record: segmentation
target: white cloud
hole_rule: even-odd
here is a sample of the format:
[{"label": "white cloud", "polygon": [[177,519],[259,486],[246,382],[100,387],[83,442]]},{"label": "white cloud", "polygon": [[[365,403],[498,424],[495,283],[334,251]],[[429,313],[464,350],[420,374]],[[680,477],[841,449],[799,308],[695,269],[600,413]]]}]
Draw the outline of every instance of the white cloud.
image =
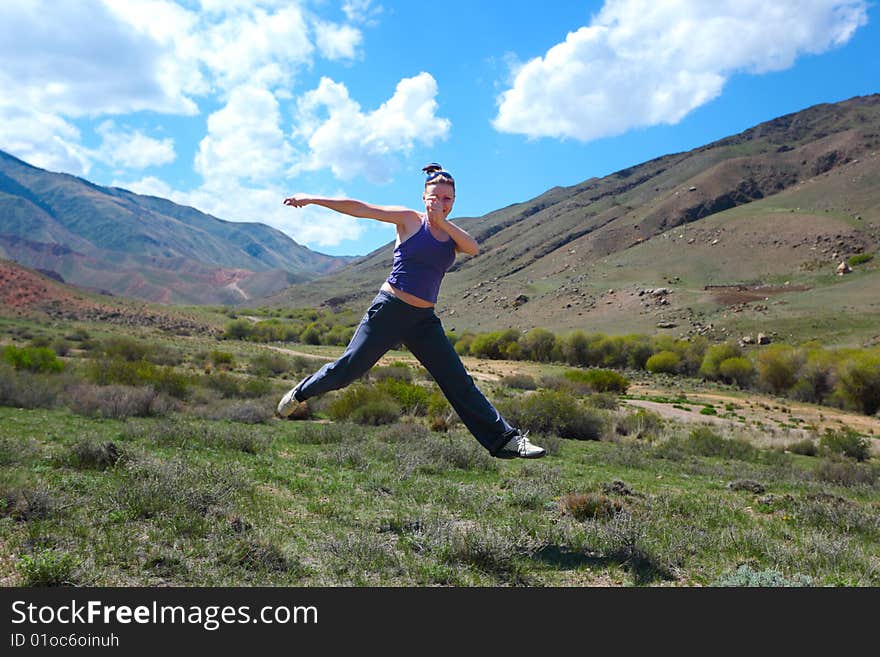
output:
[{"label": "white cloud", "polygon": [[302,11],[296,6],[289,6],[272,13],[258,7],[251,13],[238,13],[226,16],[222,21],[207,28],[200,34],[201,58],[217,85],[227,90],[243,83],[267,86],[289,84],[296,70],[310,62],[314,47],[309,39],[307,24]]},{"label": "white cloud", "polygon": [[102,138],[102,143],[96,154],[99,159],[114,166],[127,168],[142,169],[150,166],[166,164],[172,162],[176,159],[173,138],[167,138],[159,140],[145,135],[141,131],[126,132],[120,131],[113,121],[105,121],[97,128],[97,132]]},{"label": "white cloud", "polygon": [[90,154],[80,143],[80,133],[77,128],[57,115],[19,104],[13,99],[7,100],[0,96],[0,148],[33,165],[47,170],[68,172],[77,175],[87,175],[91,166]]},{"label": "white cloud", "polygon": [[316,20],[314,24],[316,45],[323,56],[330,60],[353,59],[358,55],[357,50],[362,41],[362,33],[357,29],[347,25],[342,25]]},{"label": "white cloud", "polygon": [[119,180],[115,180],[110,184],[115,187],[123,188],[138,194],[158,197],[168,199],[174,194],[174,190],[165,182],[153,176],[147,176],[138,181],[130,182],[126,182]]},{"label": "white cloud", "polygon": [[350,22],[372,25],[376,23],[376,19],[383,11],[382,5],[374,5],[371,0],[344,0],[342,7],[343,11]]},{"label": "white cloud", "polygon": [[692,110],[718,96],[729,76],[739,72],[758,74],[786,69],[802,54],[817,54],[847,42],[855,31],[868,20],[865,0],[741,0],[709,3],[702,0],[655,2],[651,0],[608,0],[589,25],[567,35],[566,40],[516,70],[512,86],[498,97],[498,113],[492,124],[497,130],[535,137],[569,137],[585,141],[620,134],[634,127],[677,123]]},{"label": "white cloud", "polygon": [[281,117],[278,100],[265,88],[240,86],[233,90],[226,105],[208,118],[208,133],[201,141],[195,159],[195,169],[207,182],[246,179],[257,181],[276,178],[291,162],[292,151],[280,126]]},{"label": "white cloud", "polygon": [[387,182],[396,166],[396,156],[408,153],[416,143],[430,146],[437,140],[446,138],[450,129],[450,120],[437,116],[437,83],[431,75],[423,72],[414,77],[402,79],[397,85],[394,95],[374,111],[363,113],[359,104],[351,98],[345,85],[323,77],[317,88],[303,95],[298,104],[297,126],[293,135],[307,142],[308,153],[301,157],[292,170],[293,174],[302,170],[331,169],[336,177],[345,180],[361,175],[373,182]]},{"label": "white cloud", "polygon": [[15,98],[23,105],[70,117],[93,116],[147,110],[178,113],[193,113],[196,107],[189,99],[163,85],[161,75],[162,47],[150,38],[135,31],[98,0],[83,0],[75,3],[44,0],[12,1],[0,2],[0,88],[7,99]]}]

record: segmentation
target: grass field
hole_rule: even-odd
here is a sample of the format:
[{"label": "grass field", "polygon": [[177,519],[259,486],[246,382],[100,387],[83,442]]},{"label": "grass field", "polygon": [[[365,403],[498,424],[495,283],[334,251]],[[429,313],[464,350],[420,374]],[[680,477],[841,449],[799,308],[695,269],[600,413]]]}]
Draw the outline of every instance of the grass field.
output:
[{"label": "grass field", "polygon": [[[865,454],[861,461],[838,454],[816,434],[805,440],[803,428],[814,420],[767,407],[767,427],[754,419],[761,405],[711,386],[676,379],[662,400],[640,383],[629,398],[654,399],[707,420],[680,422],[628,405],[611,394],[511,388],[517,373],[537,380],[565,369],[551,364],[466,360],[489,397],[507,414],[525,409],[550,428],[532,437],[549,451],[540,461],[504,461],[491,458],[454,418],[434,432],[424,411],[399,411],[379,427],[330,419],[335,392],[316,405],[311,420],[285,421],[270,418],[278,396],[294,379],[323,361],[292,355],[278,366],[268,345],[98,325],[52,324],[17,318],[0,323],[6,344],[72,338],[63,373],[31,374],[2,370],[18,388],[0,387],[8,402],[0,407],[0,581],[5,586],[655,586],[758,585],[877,586],[880,582],[880,489],[876,456]],[[143,387],[83,384],[103,374],[90,365],[104,348],[134,352],[141,342],[161,364],[148,371],[160,385],[174,372],[190,387],[177,400],[155,395],[144,412],[125,410],[142,396]],[[321,358],[336,356],[342,348],[293,346]],[[409,386],[429,390],[434,384],[415,373]],[[407,360],[405,352],[394,352],[388,364]],[[747,423],[709,424],[742,416]]]}]

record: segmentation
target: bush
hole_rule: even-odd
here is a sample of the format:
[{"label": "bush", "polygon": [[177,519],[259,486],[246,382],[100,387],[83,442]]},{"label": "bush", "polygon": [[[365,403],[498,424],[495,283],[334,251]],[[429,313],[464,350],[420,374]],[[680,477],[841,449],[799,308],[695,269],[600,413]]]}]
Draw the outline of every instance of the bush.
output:
[{"label": "bush", "polygon": [[741,388],[746,388],[750,383],[754,375],[754,367],[749,359],[742,357],[732,357],[722,361],[719,367],[719,373],[723,379],[729,382],[734,383]]},{"label": "bush", "polygon": [[558,391],[541,391],[536,393],[522,396],[512,400],[505,400],[498,404],[499,410],[511,424],[538,433],[554,433],[560,437],[581,440],[599,440],[603,433],[605,422],[599,411],[581,405],[575,397],[569,393]]},{"label": "bush", "polygon": [[611,518],[623,511],[624,507],[619,501],[602,494],[594,493],[583,494],[569,493],[564,496],[561,501],[561,506],[564,511],[570,514],[576,519],[581,521],[600,518],[605,519]]},{"label": "bush", "polygon": [[813,439],[806,438],[786,446],[787,451],[804,456],[817,456],[818,452],[818,447]]},{"label": "bush", "polygon": [[229,401],[218,404],[207,411],[204,415],[207,419],[218,420],[228,420],[248,424],[260,424],[267,423],[274,415],[274,400],[270,403],[266,403],[255,400],[244,400],[240,401]]},{"label": "bush", "polygon": [[867,463],[860,463],[838,456],[832,456],[824,459],[817,467],[814,472],[814,476],[820,481],[848,487],[863,486],[874,486],[878,479],[878,473],[876,468]]},{"label": "bush", "polygon": [[501,384],[504,386],[516,389],[527,390],[534,390],[537,388],[537,384],[533,377],[526,374],[515,374],[511,375],[508,375],[501,378]]},{"label": "bush", "polygon": [[745,440],[741,439],[728,439],[721,436],[708,427],[699,427],[691,430],[685,445],[687,451],[692,454],[708,457],[718,457],[746,461],[753,461],[758,459],[760,453],[758,449]]},{"label": "bush", "polygon": [[329,416],[336,421],[345,420],[361,424],[373,425],[388,424],[395,422],[401,417],[401,407],[389,393],[376,387],[356,384],[346,389],[335,399],[330,404],[327,411]]},{"label": "bush", "polygon": [[730,358],[742,356],[742,352],[740,347],[734,343],[728,342],[720,344],[709,346],[706,351],[699,369],[700,376],[710,379],[716,379],[720,378],[720,367],[721,363]]},{"label": "bush", "polygon": [[806,575],[796,574],[789,578],[774,570],[756,571],[747,565],[741,565],[736,571],[724,574],[709,585],[716,587],[809,587],[813,585],[812,578]]},{"label": "bush", "polygon": [[71,580],[73,571],[77,564],[76,560],[71,554],[59,551],[43,549],[36,552],[32,555],[26,555],[22,556],[17,566],[23,577],[25,586],[40,587],[60,586],[74,584]]},{"label": "bush", "polygon": [[766,347],[757,354],[757,372],[759,384],[765,389],[769,390],[775,394],[782,394],[789,390],[797,382],[797,374],[804,361],[803,354],[787,345],[778,344]]},{"label": "bush", "polygon": [[254,398],[266,396],[272,392],[272,384],[267,380],[249,377],[239,377],[223,372],[207,375],[202,379],[208,387],[219,392],[223,398]]},{"label": "bush", "polygon": [[392,378],[386,378],[378,383],[376,387],[380,390],[386,393],[400,405],[405,412],[417,415],[425,415],[428,411],[430,396],[428,390],[423,386],[398,379]]},{"label": "bush", "polygon": [[102,351],[105,356],[112,359],[119,359],[131,362],[147,360],[151,348],[146,344],[127,337],[119,337],[117,338],[111,338],[104,341]]},{"label": "bush", "polygon": [[17,371],[5,363],[0,363],[0,405],[21,408],[50,408],[55,406],[61,393],[62,382],[56,376],[41,374],[37,374],[27,371]]},{"label": "bush", "polygon": [[519,332],[515,329],[509,329],[505,330],[486,333],[476,336],[470,346],[470,354],[479,358],[498,359],[507,358],[507,348],[513,343],[517,343],[520,336]]},{"label": "bush", "polygon": [[848,264],[851,266],[856,266],[870,261],[874,258],[873,254],[867,253],[852,255],[848,260]]},{"label": "bush", "polygon": [[868,440],[852,429],[847,428],[840,431],[834,431],[831,429],[826,429],[825,433],[820,440],[820,447],[825,453],[840,454],[852,458],[860,462],[870,459],[870,444]]},{"label": "bush", "polygon": [[628,379],[613,370],[592,368],[585,370],[572,370],[566,371],[563,375],[566,379],[572,382],[586,384],[592,390],[596,392],[611,392],[626,393],[630,383]]},{"label": "bush", "polygon": [[616,426],[616,432],[621,435],[627,436],[631,436],[638,439],[649,439],[658,437],[663,426],[663,419],[659,414],[645,409],[640,409],[635,412],[628,414],[619,419]]},{"label": "bush", "polygon": [[837,390],[848,403],[865,414],[870,416],[876,414],[880,408],[880,350],[874,350],[855,355],[844,362],[840,369]]},{"label": "bush", "polygon": [[558,346],[556,336],[551,332],[542,328],[534,328],[518,339],[522,350],[522,356],[528,359],[540,362],[549,362],[553,360],[557,351]]},{"label": "bush", "polygon": [[17,370],[25,370],[36,373],[46,373],[61,372],[64,368],[64,363],[59,359],[54,351],[47,347],[28,347],[20,348],[10,345],[3,350],[3,360]]},{"label": "bush", "polygon": [[120,385],[98,386],[86,384],[80,384],[71,389],[68,399],[68,405],[73,412],[84,416],[118,419],[124,419],[130,417],[142,417],[167,414],[171,409],[171,405],[150,386],[132,386]]},{"label": "bush", "polygon": [[72,467],[82,469],[91,469],[104,470],[113,466],[119,461],[121,455],[116,445],[112,442],[99,442],[91,440],[81,440],[72,446],[67,462]]},{"label": "bush", "polygon": [[673,374],[678,371],[680,363],[680,358],[677,353],[670,351],[661,351],[648,358],[645,364],[645,369],[653,373],[664,373]]},{"label": "bush", "polygon": [[288,358],[277,352],[264,351],[259,353],[251,358],[249,366],[250,373],[258,377],[275,376],[290,372],[294,370],[294,365]]},{"label": "bush", "polygon": [[222,336],[223,339],[230,339],[245,340],[249,338],[253,332],[253,325],[249,320],[243,319],[236,319],[226,325],[225,330]]},{"label": "bush", "polygon": [[182,400],[188,395],[191,380],[188,375],[178,372],[171,366],[158,366],[145,360],[128,361],[117,358],[111,359],[102,359],[90,362],[86,370],[87,377],[94,383],[104,386],[115,384],[129,386],[151,386],[158,392],[162,392]]},{"label": "bush", "polygon": [[412,369],[405,365],[392,365],[390,366],[379,366],[373,367],[370,371],[370,377],[380,382],[390,379],[399,381],[412,382]]}]

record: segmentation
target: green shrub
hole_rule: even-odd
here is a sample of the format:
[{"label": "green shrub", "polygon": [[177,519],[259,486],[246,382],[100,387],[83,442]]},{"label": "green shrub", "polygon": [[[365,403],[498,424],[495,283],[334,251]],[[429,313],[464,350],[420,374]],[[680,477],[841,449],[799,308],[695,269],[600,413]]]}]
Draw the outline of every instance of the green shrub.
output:
[{"label": "green shrub", "polygon": [[742,350],[737,344],[730,342],[720,344],[709,346],[706,350],[699,369],[700,376],[710,379],[716,379],[720,378],[720,364],[729,358],[742,357]]},{"label": "green shrub", "polygon": [[118,358],[102,359],[91,361],[86,368],[86,375],[92,382],[103,386],[115,384],[130,386],[151,386],[158,392],[163,392],[179,399],[184,399],[188,396],[191,379],[186,373],[177,372],[172,366],[158,366],[145,360],[129,361]]},{"label": "green shrub", "polygon": [[848,264],[851,266],[856,266],[868,262],[872,260],[874,256],[870,253],[863,253],[851,256],[848,260]]},{"label": "green shrub", "polygon": [[708,427],[698,427],[691,430],[687,438],[685,445],[687,451],[692,454],[709,457],[718,457],[746,461],[754,461],[758,459],[760,451],[744,439],[728,439],[721,436]]},{"label": "green shrub", "polygon": [[812,578],[802,574],[796,574],[789,578],[775,570],[754,571],[750,566],[743,564],[735,571],[726,573],[709,585],[716,587],[808,587],[813,586]]},{"label": "green shrub", "polygon": [[18,562],[17,566],[23,577],[25,586],[38,587],[47,587],[69,585],[73,584],[72,575],[77,563],[76,559],[69,553],[53,550],[43,549],[36,552],[32,555],[23,555]]},{"label": "green shrub", "polygon": [[626,393],[630,383],[627,378],[612,370],[592,368],[585,370],[568,370],[562,375],[568,380],[573,382],[586,384],[591,389],[596,392],[611,392]]},{"label": "green shrub", "polygon": [[27,370],[17,371],[4,362],[0,362],[0,405],[21,408],[51,408],[56,405],[61,394],[64,381],[53,375],[33,373]]},{"label": "green shrub", "polygon": [[618,434],[633,437],[639,439],[649,439],[658,437],[664,425],[662,417],[658,414],[652,411],[645,409],[639,409],[633,413],[628,414],[619,419],[617,423],[616,430]]},{"label": "green shrub", "polygon": [[210,408],[204,413],[204,417],[213,420],[227,420],[247,424],[264,424],[274,417],[274,407],[277,400],[273,399],[268,403],[263,400],[246,399],[242,400],[225,401]]},{"label": "green shrub", "polygon": [[68,396],[68,405],[73,412],[85,416],[118,419],[125,419],[129,417],[142,417],[167,414],[173,406],[162,399],[152,386],[140,386],[118,385],[99,386],[86,384],[80,384],[71,389]]},{"label": "green shrub", "polygon": [[587,404],[598,409],[615,410],[620,407],[620,400],[616,394],[607,392],[598,392],[588,395],[583,401]]},{"label": "green shrub", "polygon": [[290,359],[279,353],[272,351],[265,351],[257,354],[250,359],[249,368],[250,373],[258,377],[275,376],[294,371],[294,365]]},{"label": "green shrub", "polygon": [[809,438],[805,438],[805,439],[798,441],[787,446],[786,449],[792,453],[807,456],[817,456],[818,452],[818,447],[815,441]]},{"label": "green shrub", "polygon": [[880,408],[880,350],[875,349],[870,351],[857,354],[846,360],[839,369],[839,377],[837,389],[841,396],[852,406],[869,416],[876,414]]},{"label": "green shrub", "polygon": [[10,345],[3,350],[3,360],[17,370],[25,370],[36,373],[51,373],[64,371],[64,364],[53,350],[47,347],[26,347],[20,348]]},{"label": "green shrub", "polygon": [[347,388],[335,399],[329,404],[327,412],[331,419],[338,421],[345,420],[361,424],[373,425],[388,424],[395,422],[400,418],[401,408],[397,401],[387,392],[374,386],[356,384]]},{"label": "green shrub", "polygon": [[746,388],[751,382],[754,376],[754,367],[752,363],[749,359],[742,357],[731,357],[721,362],[719,366],[719,374],[724,380],[735,384],[741,388]]},{"label": "green shrub", "polygon": [[564,511],[570,514],[576,519],[580,521],[595,519],[607,519],[613,517],[625,509],[623,504],[617,500],[602,494],[594,493],[581,494],[577,493],[568,493],[561,499],[561,506]]},{"label": "green shrub", "polygon": [[757,371],[758,381],[762,388],[766,389],[776,394],[782,394],[789,390],[796,383],[798,372],[804,361],[802,352],[786,345],[780,344],[774,344],[766,347],[757,354]]},{"label": "green shrub", "polygon": [[470,348],[476,336],[472,333],[466,332],[459,337],[454,344],[454,348],[457,353],[462,356],[471,355]]},{"label": "green shrub", "polygon": [[411,383],[405,380],[393,378],[386,378],[377,384],[377,388],[386,393],[400,405],[405,412],[417,415],[425,415],[428,411],[430,395],[428,390],[423,386]]},{"label": "green shrub", "polygon": [[840,431],[835,431],[829,428],[820,439],[820,447],[825,453],[840,454],[852,458],[860,462],[870,459],[870,444],[867,438],[862,437],[859,433],[849,428],[844,429]]},{"label": "green shrub", "polygon": [[251,321],[244,319],[237,319],[227,323],[222,338],[225,339],[230,339],[245,340],[249,338],[253,332],[253,325]]},{"label": "green shrub", "polygon": [[522,354],[526,359],[542,362],[549,362],[553,360],[557,352],[558,346],[556,336],[551,332],[542,328],[534,328],[519,338],[519,343],[522,349]]},{"label": "green shrub", "polygon": [[107,358],[114,359],[119,359],[131,362],[147,360],[150,350],[150,346],[145,343],[126,337],[108,338],[102,345],[102,352]]},{"label": "green shrub", "polygon": [[673,374],[677,372],[679,368],[681,359],[677,353],[670,351],[661,351],[648,358],[645,364],[645,369],[653,373],[664,373]]},{"label": "green shrub", "polygon": [[514,374],[512,375],[507,375],[501,378],[501,384],[507,387],[524,390],[534,390],[537,388],[537,384],[532,376],[525,374]]},{"label": "green shrub", "polygon": [[878,479],[878,470],[869,463],[861,463],[836,455],[827,457],[816,467],[814,474],[817,480],[843,486],[851,487],[860,486],[875,486]]},{"label": "green shrub", "polygon": [[505,330],[486,333],[477,335],[470,345],[470,354],[479,358],[496,359],[502,359],[507,357],[507,348],[513,343],[517,343],[520,336],[519,330],[514,329],[509,329]]},{"label": "green shrub", "polygon": [[206,386],[216,391],[224,398],[255,398],[265,396],[272,392],[272,383],[264,379],[249,377],[239,377],[223,372],[203,376],[202,380]]},{"label": "green shrub", "polygon": [[72,446],[66,463],[75,468],[104,470],[113,466],[119,461],[121,454],[114,442],[89,440],[80,440]]},{"label": "green shrub", "polygon": [[515,399],[498,402],[499,410],[511,424],[536,433],[553,433],[561,437],[579,440],[598,440],[603,433],[606,422],[598,410],[584,406],[570,393],[559,391],[540,391],[536,393],[524,395]]},{"label": "green shrub", "polygon": [[212,350],[208,356],[208,360],[216,367],[222,369],[233,369],[235,362],[235,357],[233,353],[216,350]]},{"label": "green shrub", "polygon": [[412,382],[412,369],[406,365],[393,365],[389,366],[375,366],[370,371],[370,377],[380,382],[390,379],[408,382]]}]

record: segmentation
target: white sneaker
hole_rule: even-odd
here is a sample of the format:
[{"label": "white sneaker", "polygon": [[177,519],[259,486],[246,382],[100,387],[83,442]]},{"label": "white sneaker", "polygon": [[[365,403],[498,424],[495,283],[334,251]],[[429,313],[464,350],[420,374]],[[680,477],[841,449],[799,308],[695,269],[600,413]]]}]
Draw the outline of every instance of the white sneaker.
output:
[{"label": "white sneaker", "polygon": [[287,418],[304,402],[300,402],[295,398],[295,394],[298,388],[292,388],[282,397],[277,406],[276,413],[280,418]]},{"label": "white sneaker", "polygon": [[522,433],[520,430],[494,455],[498,458],[510,459],[511,458],[539,458],[545,456],[546,450],[531,443],[527,437],[529,432]]}]

